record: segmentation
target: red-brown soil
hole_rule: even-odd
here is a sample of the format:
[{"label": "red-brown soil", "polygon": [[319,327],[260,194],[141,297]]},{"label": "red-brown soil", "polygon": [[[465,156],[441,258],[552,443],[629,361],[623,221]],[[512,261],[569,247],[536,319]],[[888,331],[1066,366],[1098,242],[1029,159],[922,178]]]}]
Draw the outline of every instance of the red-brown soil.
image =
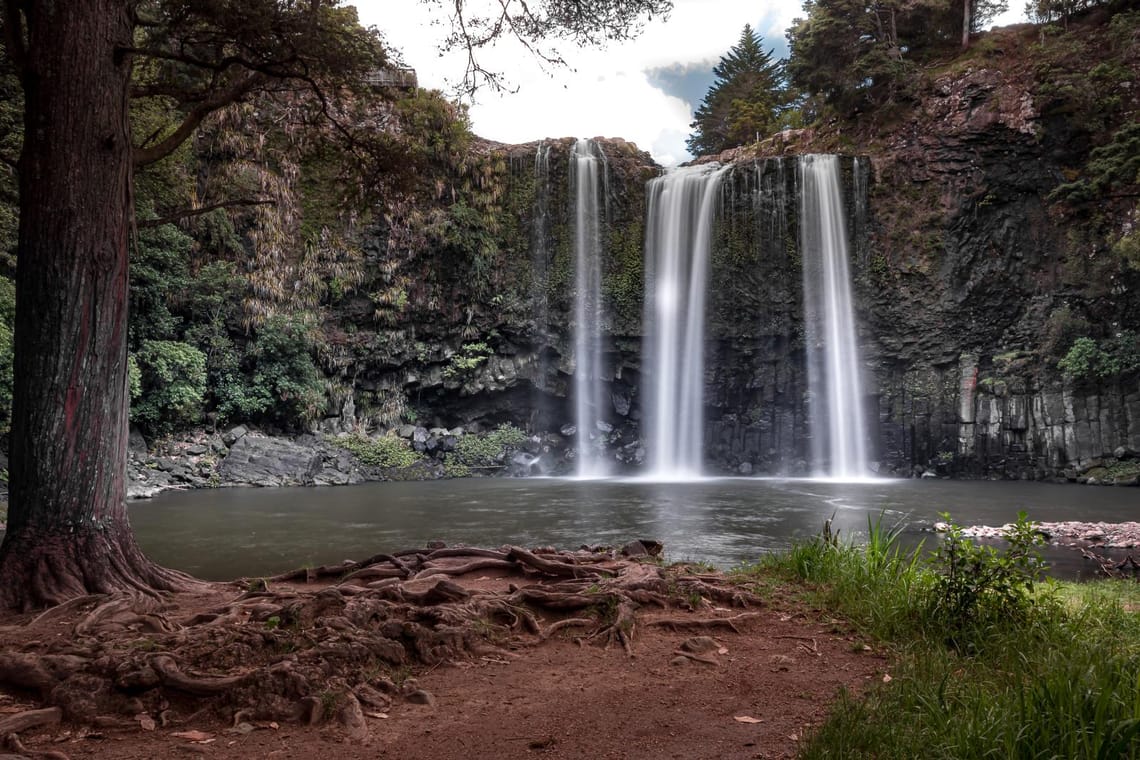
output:
[{"label": "red-brown soil", "polygon": [[[843,686],[856,691],[884,675],[888,662],[824,611],[810,609],[777,585],[760,587],[689,567],[668,567],[607,552],[503,551],[477,558],[496,560],[483,569],[455,574],[472,556],[426,559],[432,550],[359,564],[370,573],[329,584],[330,567],[306,572],[313,582],[271,580],[268,589],[216,583],[148,605],[144,601],[92,598],[46,614],[0,617],[0,734],[22,719],[37,724],[6,740],[8,750],[29,756],[116,758],[192,757],[357,758],[766,758],[791,756]],[[387,568],[402,567],[400,577],[373,579]],[[61,708],[49,714],[26,711],[52,705]],[[362,603],[378,611],[361,616]],[[579,621],[558,629],[558,620]]]}]

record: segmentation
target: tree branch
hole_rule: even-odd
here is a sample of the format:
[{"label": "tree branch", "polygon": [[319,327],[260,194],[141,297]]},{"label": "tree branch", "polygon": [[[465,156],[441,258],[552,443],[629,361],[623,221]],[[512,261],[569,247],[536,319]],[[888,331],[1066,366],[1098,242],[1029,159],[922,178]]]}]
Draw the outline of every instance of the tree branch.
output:
[{"label": "tree branch", "polygon": [[168,136],[154,145],[143,147],[135,146],[133,156],[133,163],[136,168],[148,165],[168,156],[189,138],[206,117],[215,111],[236,101],[267,79],[265,75],[258,73],[253,73],[237,80],[229,87],[204,100],[187,114],[182,123]]},{"label": "tree branch", "polygon": [[246,206],[273,205],[276,201],[263,199],[238,199],[211,204],[195,209],[186,209],[160,218],[152,219],[136,220],[136,227],[140,229],[154,228],[183,219],[199,216],[223,208]]}]

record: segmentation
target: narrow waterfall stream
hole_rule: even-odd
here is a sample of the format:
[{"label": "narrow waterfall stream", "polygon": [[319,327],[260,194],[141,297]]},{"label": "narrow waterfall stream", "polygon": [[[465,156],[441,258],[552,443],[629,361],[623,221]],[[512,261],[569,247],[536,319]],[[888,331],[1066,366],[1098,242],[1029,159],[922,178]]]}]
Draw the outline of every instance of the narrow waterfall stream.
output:
[{"label": "narrow waterfall stream", "polygon": [[808,363],[813,464],[817,476],[841,479],[862,478],[868,476],[865,423],[862,407],[862,390],[848,262],[847,221],[842,198],[839,158],[833,155],[806,155],[800,161],[801,203],[800,228]]},{"label": "narrow waterfall stream", "polygon": [[679,168],[649,182],[645,264],[647,274],[643,389],[649,469],[648,477],[655,480],[683,480],[702,477],[704,425],[704,354],[706,287],[713,225],[719,209],[721,180],[728,169],[712,165]]},{"label": "narrow waterfall stream", "polygon": [[606,424],[602,382],[602,327],[603,317],[601,289],[601,230],[604,217],[605,186],[607,167],[605,157],[600,147],[592,140],[578,139],[571,153],[571,193],[575,203],[575,299],[574,352],[575,360],[574,383],[575,421],[577,431],[577,450],[576,473],[580,478],[598,478],[608,475],[608,468],[603,458],[604,444],[599,423]]}]

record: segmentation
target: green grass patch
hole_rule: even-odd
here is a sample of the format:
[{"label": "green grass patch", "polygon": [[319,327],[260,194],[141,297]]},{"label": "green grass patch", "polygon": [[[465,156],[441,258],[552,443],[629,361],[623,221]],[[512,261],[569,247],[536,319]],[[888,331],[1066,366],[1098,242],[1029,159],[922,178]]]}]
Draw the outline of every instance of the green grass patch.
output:
[{"label": "green grass patch", "polygon": [[1036,536],[1023,515],[1007,549],[974,546],[954,527],[933,555],[899,549],[898,533],[871,523],[867,543],[844,542],[826,534],[738,572],[744,582],[773,575],[797,582],[809,599],[850,620],[863,635],[876,639],[893,654],[892,681],[876,685],[860,696],[842,692],[827,721],[803,744],[801,757],[950,758],[1140,758],[1140,586],[1110,581],[1084,584],[1041,582]]}]

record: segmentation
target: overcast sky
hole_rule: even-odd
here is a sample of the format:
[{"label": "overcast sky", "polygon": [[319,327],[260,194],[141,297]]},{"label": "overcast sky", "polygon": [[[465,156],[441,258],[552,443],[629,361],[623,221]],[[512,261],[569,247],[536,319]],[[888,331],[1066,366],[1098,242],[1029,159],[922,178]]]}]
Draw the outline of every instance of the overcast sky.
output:
[{"label": "overcast sky", "polygon": [[[481,55],[483,67],[504,73],[517,92],[502,94],[480,91],[470,112],[476,134],[509,144],[558,137],[621,137],[650,152],[659,163],[670,165],[689,160],[684,144],[694,112],[712,81],[712,66],[738,39],[745,24],[750,24],[764,39],[765,49],[774,48],[776,59],[786,56],[785,30],[803,10],[799,0],[770,0],[766,4],[741,0],[674,0],[674,9],[667,21],[653,20],[638,39],[600,49],[565,48],[561,51],[571,67],[544,71],[540,63],[517,45],[505,42]],[[390,45],[400,50],[406,63],[416,69],[421,86],[439,88],[450,95],[464,73],[464,58],[458,54],[440,56],[439,45],[449,29],[438,8],[413,0],[348,0],[357,6],[362,23],[380,28]],[[1000,20],[1012,24],[1020,14],[1015,12]]]}]

